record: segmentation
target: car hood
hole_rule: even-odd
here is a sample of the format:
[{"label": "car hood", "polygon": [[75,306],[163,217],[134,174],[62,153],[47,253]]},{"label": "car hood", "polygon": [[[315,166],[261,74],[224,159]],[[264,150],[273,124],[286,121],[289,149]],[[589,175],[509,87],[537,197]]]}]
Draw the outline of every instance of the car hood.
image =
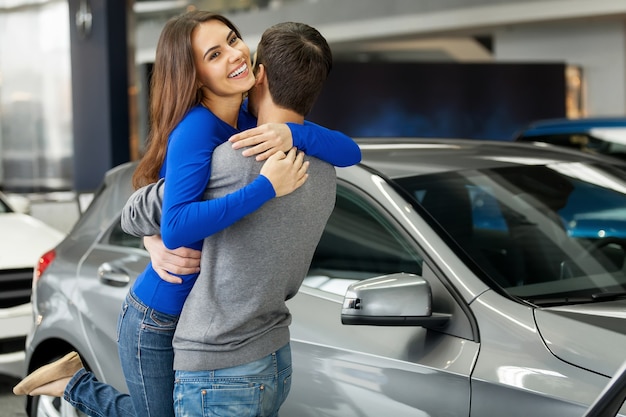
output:
[{"label": "car hood", "polygon": [[626,345],[626,299],[599,303],[537,309],[535,313],[537,326],[541,336],[555,356],[568,363],[611,377],[624,362],[624,355],[622,347]]},{"label": "car hood", "polygon": [[27,268],[34,267],[39,257],[49,250],[56,246],[63,238],[64,234],[48,225],[33,217],[19,213],[7,213],[0,215],[0,269],[23,268]]}]

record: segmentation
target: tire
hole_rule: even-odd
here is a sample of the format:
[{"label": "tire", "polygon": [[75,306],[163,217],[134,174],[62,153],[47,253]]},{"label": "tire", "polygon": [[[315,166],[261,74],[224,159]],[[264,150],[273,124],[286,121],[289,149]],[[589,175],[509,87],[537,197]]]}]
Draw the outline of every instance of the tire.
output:
[{"label": "tire", "polygon": [[30,417],[82,417],[86,415],[72,407],[70,404],[61,398],[48,396],[37,396],[33,397],[29,397],[31,414]]}]

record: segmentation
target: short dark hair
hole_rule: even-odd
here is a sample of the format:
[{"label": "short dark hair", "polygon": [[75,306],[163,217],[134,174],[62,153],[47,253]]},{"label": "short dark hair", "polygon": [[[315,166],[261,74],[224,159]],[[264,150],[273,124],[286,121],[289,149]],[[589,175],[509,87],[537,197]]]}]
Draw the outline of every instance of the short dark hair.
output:
[{"label": "short dark hair", "polygon": [[325,38],[314,28],[304,23],[284,22],[272,26],[263,33],[257,49],[256,65],[263,64],[267,75],[269,91],[275,104],[305,116],[310,112],[332,68],[332,55],[331,50]]}]

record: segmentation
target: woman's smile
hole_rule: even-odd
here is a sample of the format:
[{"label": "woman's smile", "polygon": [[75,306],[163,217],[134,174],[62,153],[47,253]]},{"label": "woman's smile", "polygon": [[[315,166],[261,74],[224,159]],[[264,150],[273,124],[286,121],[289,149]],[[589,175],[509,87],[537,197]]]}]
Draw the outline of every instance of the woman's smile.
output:
[{"label": "woman's smile", "polygon": [[248,72],[249,72],[247,63],[243,61],[243,64],[234,71],[228,75],[228,78],[234,78],[239,77],[243,75],[244,77],[247,76]]}]

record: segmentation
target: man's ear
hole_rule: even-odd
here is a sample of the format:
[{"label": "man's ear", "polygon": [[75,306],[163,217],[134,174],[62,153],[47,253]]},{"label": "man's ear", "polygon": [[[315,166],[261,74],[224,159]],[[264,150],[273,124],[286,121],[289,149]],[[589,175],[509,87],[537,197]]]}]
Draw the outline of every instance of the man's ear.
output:
[{"label": "man's ear", "polygon": [[266,75],[265,68],[263,64],[258,64],[257,67],[255,77],[255,86],[257,86],[265,83],[266,81]]}]

